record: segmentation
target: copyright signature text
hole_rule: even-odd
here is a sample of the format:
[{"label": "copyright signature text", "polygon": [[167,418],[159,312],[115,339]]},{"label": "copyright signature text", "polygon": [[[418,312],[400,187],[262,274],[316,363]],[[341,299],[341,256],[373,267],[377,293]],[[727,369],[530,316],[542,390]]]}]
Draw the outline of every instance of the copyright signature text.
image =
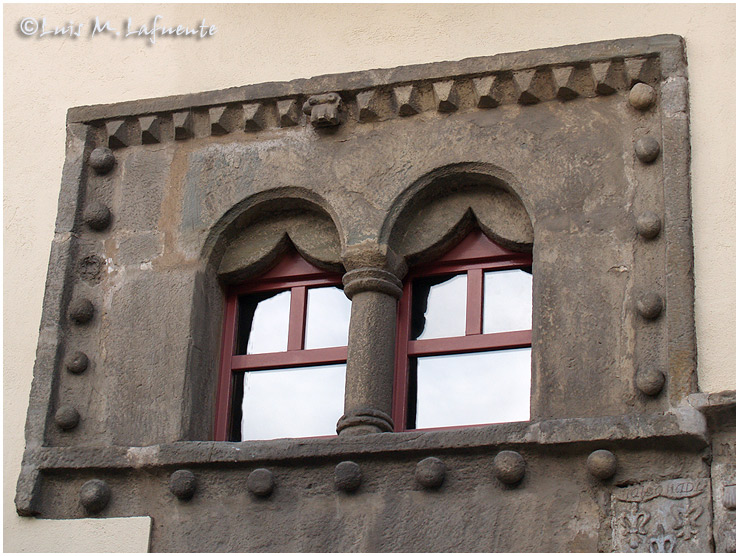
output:
[{"label": "copyright signature text", "polygon": [[110,21],[97,16],[88,23],[71,21],[61,24],[48,21],[46,17],[25,17],[18,22],[18,30],[21,36],[42,38],[67,37],[74,39],[104,36],[123,39],[137,38],[147,40],[151,44],[155,44],[159,38],[187,38],[204,39],[214,36],[217,31],[217,27],[206,23],[205,18],[193,25],[173,24],[167,24],[159,14],[144,22],[135,22],[130,16],[120,23]]}]

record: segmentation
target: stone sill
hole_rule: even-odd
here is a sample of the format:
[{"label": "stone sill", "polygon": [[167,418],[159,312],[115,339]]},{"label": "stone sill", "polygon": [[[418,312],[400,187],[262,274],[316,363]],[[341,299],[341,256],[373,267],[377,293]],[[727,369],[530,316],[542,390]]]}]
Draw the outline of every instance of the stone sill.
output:
[{"label": "stone sill", "polygon": [[599,418],[575,418],[487,425],[454,429],[373,434],[364,436],[285,439],[233,443],[206,441],[178,442],[142,447],[123,447],[119,446],[62,448],[44,447],[29,450],[26,460],[39,470],[132,469],[186,466],[210,466],[275,462],[285,463],[325,458],[342,458],[367,455],[390,456],[407,453],[418,454],[462,451],[471,452],[493,449],[545,446],[588,446],[593,449],[616,444],[655,445],[658,440],[661,445],[693,450],[703,449],[709,444],[705,418],[700,412],[687,404],[672,412],[652,415],[627,415]]}]

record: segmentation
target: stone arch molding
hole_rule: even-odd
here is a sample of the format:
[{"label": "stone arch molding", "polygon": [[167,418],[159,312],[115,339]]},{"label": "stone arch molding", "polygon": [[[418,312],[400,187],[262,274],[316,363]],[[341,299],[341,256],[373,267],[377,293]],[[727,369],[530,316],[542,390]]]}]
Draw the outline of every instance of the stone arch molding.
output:
[{"label": "stone arch molding", "polygon": [[203,251],[203,258],[223,283],[236,283],[257,276],[270,268],[290,246],[294,247],[303,258],[318,267],[338,272],[343,270],[341,259],[342,243],[340,229],[331,213],[327,203],[312,192],[306,192],[298,188],[274,190],[248,197],[227,211],[212,228]]},{"label": "stone arch molding", "polygon": [[483,163],[466,162],[444,166],[426,174],[415,182],[399,196],[389,212],[380,234],[380,241],[387,244],[394,252],[403,258],[408,266],[433,260],[451,248],[462,239],[477,225],[489,238],[510,249],[527,252],[532,250],[534,238],[532,219],[519,193],[520,186],[510,173],[494,165]]}]

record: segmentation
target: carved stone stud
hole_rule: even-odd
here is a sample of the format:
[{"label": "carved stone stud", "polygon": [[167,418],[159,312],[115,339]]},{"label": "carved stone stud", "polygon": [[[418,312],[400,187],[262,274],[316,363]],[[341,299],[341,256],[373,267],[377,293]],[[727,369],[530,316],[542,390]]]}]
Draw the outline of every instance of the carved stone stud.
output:
[{"label": "carved stone stud", "polygon": [[77,410],[73,407],[69,405],[63,405],[57,409],[54,417],[54,421],[59,428],[64,431],[74,429],[79,424],[80,416]]},{"label": "carved stone stud", "polygon": [[264,105],[260,103],[250,103],[243,106],[244,118],[244,127],[245,131],[260,131],[266,127],[265,110]]},{"label": "carved stone stud", "polygon": [[103,231],[110,225],[111,219],[111,213],[109,208],[104,204],[100,202],[94,201],[87,206],[83,217],[86,224],[92,229],[96,231]]},{"label": "carved stone stud", "polygon": [[446,470],[446,466],[440,459],[433,457],[429,457],[418,462],[415,472],[415,479],[423,487],[431,489],[440,487],[445,478]]},{"label": "carved stone stud", "polygon": [[65,363],[65,366],[68,371],[74,374],[80,374],[87,370],[89,364],[89,360],[88,356],[84,353],[80,351],[76,351],[68,357]]},{"label": "carved stone stud", "polygon": [[108,139],[108,146],[112,149],[122,148],[137,144],[139,138],[140,130],[138,130],[138,122],[134,119],[125,119],[121,120],[112,120],[105,123]]},{"label": "carved stone stud", "polygon": [[273,473],[269,470],[264,468],[259,468],[250,473],[247,479],[247,487],[250,492],[259,497],[267,497],[273,492],[275,484]]},{"label": "carved stone stud", "polygon": [[659,154],[660,150],[659,142],[651,136],[646,136],[636,141],[634,145],[636,155],[639,160],[645,163],[653,162]]},{"label": "carved stone stud", "polygon": [[619,70],[616,64],[610,61],[596,62],[591,64],[591,69],[595,86],[596,93],[600,95],[609,95],[614,93],[624,85],[623,72]]},{"label": "carved stone stud", "polygon": [[654,292],[646,292],[639,297],[636,304],[637,310],[642,317],[648,320],[653,320],[659,317],[663,309],[663,301],[660,295]]},{"label": "carved stone stud", "polygon": [[377,120],[379,116],[379,96],[375,89],[358,93],[356,98],[358,110],[358,119],[362,122]]},{"label": "carved stone stud", "polygon": [[655,77],[654,72],[654,66],[653,59],[645,58],[630,58],[625,60],[624,64],[629,86],[633,86],[638,82],[642,82],[646,83],[651,81]]},{"label": "carved stone stud", "polygon": [[724,488],[722,503],[726,509],[734,511],[736,510],[736,485],[726,485]]},{"label": "carved stone stud", "polygon": [[90,166],[94,169],[97,174],[106,174],[111,171],[115,164],[115,157],[111,149],[106,147],[98,147],[91,152],[88,159]]},{"label": "carved stone stud", "polygon": [[218,136],[230,133],[239,127],[241,118],[243,117],[243,109],[239,106],[232,105],[232,106],[211,107],[208,112],[210,121],[211,135]]},{"label": "carved stone stud", "polygon": [[358,489],[362,481],[362,474],[359,465],[351,461],[345,461],[340,463],[336,466],[334,476],[336,487],[340,490],[346,492],[352,492]]},{"label": "carved stone stud", "polygon": [[195,475],[190,470],[178,470],[171,474],[169,481],[169,490],[179,499],[186,502],[192,498],[196,490],[197,483]]},{"label": "carved stone stud", "polygon": [[79,492],[79,496],[80,502],[87,512],[91,514],[99,513],[108,505],[111,497],[111,491],[109,486],[104,480],[94,479],[84,483]]},{"label": "carved stone stud", "polygon": [[662,390],[666,380],[663,372],[650,366],[650,367],[639,368],[635,376],[635,382],[638,389],[647,396],[657,396]]},{"label": "carved stone stud", "polygon": [[555,84],[557,98],[563,101],[571,100],[578,97],[579,94],[576,88],[575,79],[576,74],[575,67],[570,66],[566,67],[552,68],[553,77]]},{"label": "carved stone stud", "polygon": [[94,282],[98,280],[105,265],[105,261],[102,257],[93,254],[81,258],[78,264],[78,271],[80,278],[87,281]]},{"label": "carved stone stud", "polygon": [[541,99],[538,94],[535,87],[535,81],[537,70],[533,69],[528,70],[518,71],[513,73],[513,78],[515,83],[519,90],[518,103],[526,105],[538,103]]},{"label": "carved stone stud", "polygon": [[525,474],[525,463],[524,459],[518,452],[512,451],[502,451],[495,456],[493,463],[493,467],[496,478],[501,482],[508,485],[512,485],[520,482],[523,478]]},{"label": "carved stone stud", "polygon": [[642,83],[637,83],[632,88],[628,97],[630,105],[638,110],[643,111],[648,109],[653,104],[656,97],[655,90],[649,85]]},{"label": "carved stone stud", "polygon": [[401,86],[393,88],[393,97],[396,114],[401,117],[411,116],[422,111],[419,94],[417,88],[411,84],[406,86]]},{"label": "carved stone stud", "polygon": [[596,450],[589,455],[587,459],[587,467],[590,474],[595,477],[601,480],[605,480],[609,479],[615,475],[617,468],[617,461],[615,455],[611,452],[607,450]]},{"label": "carved stone stud", "polygon": [[448,81],[435,82],[432,85],[437,111],[446,113],[455,111],[459,109],[460,100],[456,85],[453,80],[446,80]]},{"label": "carved stone stud", "polygon": [[309,118],[312,125],[317,128],[337,126],[341,123],[340,116],[340,111],[342,107],[341,97],[336,93],[329,93],[325,94],[311,96],[304,104],[303,111]]},{"label": "carved stone stud", "polygon": [[183,111],[181,112],[177,112],[173,114],[173,119],[175,134],[175,140],[185,140],[194,137],[194,125],[193,116],[191,111]]},{"label": "carved stone stud", "polygon": [[162,142],[162,133],[161,118],[157,116],[144,116],[139,118],[139,122],[141,127],[142,137],[142,144],[157,144]]},{"label": "carved stone stud", "polygon": [[75,324],[84,324],[89,322],[93,318],[95,309],[94,306],[90,300],[86,298],[76,298],[69,304],[69,317]]},{"label": "carved stone stud", "polygon": [[662,225],[660,217],[655,212],[647,211],[638,216],[636,223],[637,232],[645,239],[652,239],[658,236],[661,230]]},{"label": "carved stone stud", "polygon": [[300,115],[297,100],[295,99],[287,99],[283,100],[277,101],[277,108],[281,127],[288,127],[297,125],[300,120]]},{"label": "carved stone stud", "polygon": [[473,79],[473,88],[476,100],[476,105],[478,108],[489,109],[497,107],[501,104],[501,98],[496,89],[496,86],[499,80],[498,76],[487,76],[485,77]]}]

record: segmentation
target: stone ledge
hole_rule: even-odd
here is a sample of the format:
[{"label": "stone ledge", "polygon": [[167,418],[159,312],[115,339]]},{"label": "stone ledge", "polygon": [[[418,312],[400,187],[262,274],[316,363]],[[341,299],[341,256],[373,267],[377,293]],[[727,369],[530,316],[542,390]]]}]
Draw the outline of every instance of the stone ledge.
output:
[{"label": "stone ledge", "polygon": [[195,465],[250,464],[265,462],[282,462],[376,454],[389,456],[406,453],[473,451],[504,447],[568,445],[596,445],[653,443],[658,440],[671,445],[697,450],[708,446],[707,432],[702,414],[693,408],[684,407],[673,412],[663,414],[574,419],[564,419],[479,426],[449,430],[377,434],[358,437],[294,439],[234,443],[205,441],[180,442],[143,447],[92,447],[64,448],[46,447],[29,450],[28,458],[38,470],[131,469]]}]

